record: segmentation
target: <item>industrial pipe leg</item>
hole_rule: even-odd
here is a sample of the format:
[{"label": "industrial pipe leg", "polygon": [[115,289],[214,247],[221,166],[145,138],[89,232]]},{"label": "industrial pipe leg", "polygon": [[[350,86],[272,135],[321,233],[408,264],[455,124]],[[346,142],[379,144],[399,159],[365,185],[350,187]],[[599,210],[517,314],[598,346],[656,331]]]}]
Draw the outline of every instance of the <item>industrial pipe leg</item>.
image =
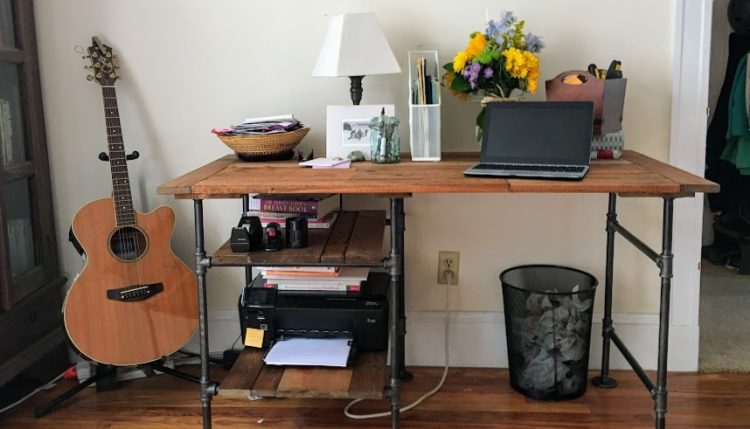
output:
[{"label": "industrial pipe leg", "polygon": [[399,327],[402,302],[400,298],[399,288],[403,271],[401,249],[403,237],[403,198],[391,198],[391,249],[388,264],[390,271],[390,301],[389,305],[390,337],[391,348],[390,353],[391,371],[389,395],[391,409],[392,429],[398,429],[400,425],[400,390],[401,368],[400,361],[403,353]]},{"label": "industrial pipe leg", "polygon": [[196,249],[195,253],[196,261],[196,269],[199,305],[199,331],[201,370],[200,383],[200,396],[202,408],[203,424],[204,429],[211,429],[211,404],[212,388],[209,376],[209,357],[207,313],[206,290],[206,256],[204,246],[203,200],[194,200],[194,214]]},{"label": "industrial pipe leg", "polygon": [[673,273],[672,235],[673,223],[673,208],[674,202],[673,198],[664,198],[663,221],[662,248],[659,260],[661,283],[659,341],[656,388],[653,393],[654,405],[656,416],[656,429],[665,429],[667,406],[667,390],[666,386],[667,376],[668,345],[671,290],[671,284]]},{"label": "industrial pipe leg", "polygon": [[391,217],[397,216],[399,219],[397,223],[399,226],[397,233],[397,245],[400,255],[401,272],[399,284],[398,299],[400,303],[399,308],[398,330],[399,330],[398,338],[400,351],[398,360],[400,379],[403,381],[409,381],[413,379],[413,374],[406,369],[405,360],[405,345],[406,325],[405,302],[405,248],[404,250],[405,218],[404,203],[403,199],[398,199],[398,208],[396,213],[391,213]]},{"label": "industrial pipe leg", "polygon": [[612,312],[613,278],[614,250],[616,229],[615,225],[617,221],[616,204],[616,195],[610,192],[609,197],[606,231],[607,233],[606,256],[605,291],[604,316],[602,322],[602,334],[603,340],[602,353],[601,374],[593,378],[592,382],[595,386],[605,388],[613,388],[617,386],[617,381],[609,377],[611,333],[613,329]]}]

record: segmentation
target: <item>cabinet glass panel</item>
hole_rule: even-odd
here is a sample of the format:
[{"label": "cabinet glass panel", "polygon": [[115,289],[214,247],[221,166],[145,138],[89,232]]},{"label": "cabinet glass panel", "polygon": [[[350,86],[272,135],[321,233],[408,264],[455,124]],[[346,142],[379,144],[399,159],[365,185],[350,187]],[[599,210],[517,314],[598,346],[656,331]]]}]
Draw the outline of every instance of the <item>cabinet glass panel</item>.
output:
[{"label": "cabinet glass panel", "polygon": [[12,277],[16,277],[24,273],[36,265],[36,258],[31,201],[29,181],[25,179],[8,183],[2,188],[3,200],[3,206],[7,231],[6,233],[11,274]]},{"label": "cabinet glass panel", "polygon": [[16,46],[13,21],[13,9],[11,0],[0,0],[0,48],[13,48]]},{"label": "cabinet glass panel", "polygon": [[17,65],[6,63],[0,63],[0,164],[5,169],[27,159],[24,141],[24,134],[19,84],[19,73]]}]

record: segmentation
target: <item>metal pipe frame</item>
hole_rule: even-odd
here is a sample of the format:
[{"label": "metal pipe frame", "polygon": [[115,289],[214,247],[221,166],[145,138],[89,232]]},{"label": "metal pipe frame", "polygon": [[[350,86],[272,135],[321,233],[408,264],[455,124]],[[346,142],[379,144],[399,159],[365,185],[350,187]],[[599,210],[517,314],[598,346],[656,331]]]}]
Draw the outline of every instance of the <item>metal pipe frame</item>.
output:
[{"label": "metal pipe frame", "polygon": [[403,307],[403,260],[404,221],[403,198],[390,198],[391,223],[390,228],[391,239],[390,244],[391,249],[389,257],[386,262],[386,266],[389,270],[390,274],[389,305],[390,343],[390,355],[391,369],[390,386],[387,392],[390,400],[391,414],[391,429],[398,429],[400,425],[400,385],[404,370],[403,363],[404,355],[405,331],[403,323],[405,319]]},{"label": "metal pipe frame", "polygon": [[[250,209],[250,205],[249,202],[250,198],[248,194],[244,194],[242,198],[242,215],[245,216]],[[252,266],[245,266],[245,281],[246,285],[250,285],[253,279],[252,274]]]},{"label": "metal pipe frame", "polygon": [[[390,198],[390,218],[391,247],[389,256],[384,263],[390,274],[389,299],[389,330],[391,341],[390,355],[391,367],[390,387],[386,391],[390,401],[392,429],[400,429],[400,384],[402,379],[410,379],[411,375],[405,368],[405,342],[404,275],[404,237],[405,225],[404,202],[403,198]],[[210,258],[206,257],[204,243],[203,200],[195,199],[194,204],[196,270],[199,304],[199,330],[201,369],[200,381],[200,395],[204,429],[210,429],[212,425],[211,399],[218,393],[218,383],[211,381],[208,367],[209,357],[206,288],[206,273],[211,264]],[[247,212],[249,205],[249,196],[243,196],[243,211]],[[251,276],[251,267],[246,267],[246,276]]]},{"label": "metal pipe frame", "polygon": [[[672,250],[673,229],[674,197],[664,197],[662,228],[662,249],[658,254],[617,222],[616,205],[616,195],[612,193],[609,196],[609,207],[607,215],[607,245],[605,289],[605,313],[603,321],[603,344],[602,367],[600,375],[591,380],[595,386],[607,388],[617,387],[616,381],[609,377],[610,340],[618,348],[650,393],[654,401],[655,419],[655,428],[660,429],[665,428],[667,407],[667,367],[670,306],[674,256]],[[654,383],[614,331],[611,318],[612,304],[614,248],[615,233],[619,233],[643,253],[655,262],[660,271],[661,285],[659,323],[658,355],[656,383]]]},{"label": "metal pipe frame", "polygon": [[206,286],[206,272],[210,265],[210,259],[206,257],[204,242],[203,201],[196,198],[194,205],[195,238],[196,244],[195,256],[199,306],[199,335],[201,368],[200,383],[200,396],[204,429],[210,429],[212,424],[211,417],[211,399],[218,391],[218,383],[211,381],[209,371],[209,355],[208,332]]}]

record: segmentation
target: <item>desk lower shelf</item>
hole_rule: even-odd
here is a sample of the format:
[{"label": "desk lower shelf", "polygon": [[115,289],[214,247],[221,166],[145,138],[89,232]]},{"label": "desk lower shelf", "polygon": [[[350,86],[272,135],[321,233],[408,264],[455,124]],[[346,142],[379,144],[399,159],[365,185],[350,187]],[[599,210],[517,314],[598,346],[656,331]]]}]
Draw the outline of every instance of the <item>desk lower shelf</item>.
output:
[{"label": "desk lower shelf", "polygon": [[289,367],[265,365],[263,361],[264,350],[246,348],[241,353],[235,364],[220,385],[219,395],[225,397],[247,398],[251,396],[273,398],[323,398],[346,399],[383,399],[387,379],[386,352],[360,352],[356,358],[355,365],[347,368],[297,367]]},{"label": "desk lower shelf", "polygon": [[386,212],[378,209],[368,211],[344,211],[340,213],[332,227],[325,229],[309,229],[308,247],[297,249],[285,248],[276,252],[255,251],[248,253],[232,253],[229,240],[213,254],[211,261],[212,266],[282,266],[295,265],[302,266],[319,265],[342,266],[366,266],[377,267],[383,265],[383,249],[384,231],[386,224]]}]

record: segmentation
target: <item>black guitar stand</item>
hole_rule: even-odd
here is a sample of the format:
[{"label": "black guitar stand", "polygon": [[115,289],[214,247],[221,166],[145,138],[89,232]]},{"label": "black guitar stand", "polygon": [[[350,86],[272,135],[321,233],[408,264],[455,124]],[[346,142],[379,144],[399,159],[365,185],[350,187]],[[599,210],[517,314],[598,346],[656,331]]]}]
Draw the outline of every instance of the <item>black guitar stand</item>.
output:
[{"label": "black guitar stand", "polygon": [[[96,366],[94,374],[74,387],[64,392],[50,401],[37,407],[34,411],[34,417],[39,418],[50,413],[67,400],[85,389],[93,383],[97,383],[96,388],[97,392],[117,389],[121,387],[117,382],[117,368],[122,368],[117,366],[101,364]],[[187,373],[170,368],[164,365],[162,360],[136,366],[145,372],[149,377],[155,370],[193,383],[200,384],[200,378]],[[84,251],[74,234],[71,227],[69,231],[69,239],[79,254],[83,257]],[[226,369],[230,369],[233,363],[223,359],[208,358],[210,362],[221,365]],[[127,161],[138,159],[140,155],[136,150],[125,157]],[[107,162],[110,158],[104,151],[98,155],[99,160]],[[198,355],[187,351],[180,350],[179,353],[193,357]]]}]

